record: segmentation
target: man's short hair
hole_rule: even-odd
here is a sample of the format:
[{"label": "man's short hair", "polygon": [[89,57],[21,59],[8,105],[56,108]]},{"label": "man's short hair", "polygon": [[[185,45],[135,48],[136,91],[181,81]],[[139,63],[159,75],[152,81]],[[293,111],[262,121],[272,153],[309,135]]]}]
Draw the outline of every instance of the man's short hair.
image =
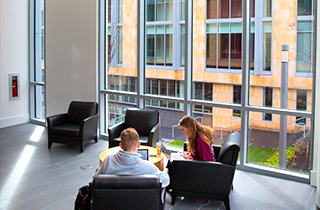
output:
[{"label": "man's short hair", "polygon": [[125,151],[129,151],[136,148],[138,144],[139,138],[139,136],[137,132],[134,128],[128,128],[124,130],[123,130],[120,135],[121,141],[122,146]]}]

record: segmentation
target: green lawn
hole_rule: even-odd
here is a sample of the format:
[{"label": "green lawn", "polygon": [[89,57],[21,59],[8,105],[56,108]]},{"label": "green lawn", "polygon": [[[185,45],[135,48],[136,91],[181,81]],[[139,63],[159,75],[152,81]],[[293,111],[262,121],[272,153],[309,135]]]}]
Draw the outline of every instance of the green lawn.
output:
[{"label": "green lawn", "polygon": [[265,148],[263,148],[250,146],[248,148],[248,162],[259,164],[263,165],[273,154],[276,150]]},{"label": "green lawn", "polygon": [[182,148],[182,150],[184,146],[184,142],[183,141],[175,140],[171,142],[166,145],[175,147],[179,148]]}]

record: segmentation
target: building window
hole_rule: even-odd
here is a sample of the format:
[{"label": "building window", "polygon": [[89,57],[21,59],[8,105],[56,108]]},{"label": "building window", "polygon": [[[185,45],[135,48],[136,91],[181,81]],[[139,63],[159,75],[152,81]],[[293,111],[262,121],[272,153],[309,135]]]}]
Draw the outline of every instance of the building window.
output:
[{"label": "building window", "polygon": [[312,9],[312,5],[313,1],[311,0],[298,0],[297,3],[298,4],[297,8],[297,12],[298,16],[308,15],[312,15],[313,14]]},{"label": "building window", "polygon": [[[273,88],[271,87],[263,87],[263,106],[266,107],[272,107],[273,105]],[[266,121],[272,121],[272,114],[270,113],[263,113],[263,120]]]},{"label": "building window", "polygon": [[297,73],[311,73],[312,71],[312,60],[313,62],[312,55],[312,46],[313,38],[312,40],[313,35],[312,22],[310,21],[298,21],[297,24],[297,54],[296,65],[297,65],[296,69]]},{"label": "building window", "polygon": [[[307,109],[307,91],[305,90],[297,90],[296,93],[297,97],[296,104],[296,109],[302,111],[306,111]],[[301,124],[301,123],[305,125],[306,123],[306,118],[304,117],[296,117],[296,124]]]},{"label": "building window", "polygon": [[159,25],[155,26],[151,25],[153,26],[147,26],[147,59],[147,65],[172,66],[173,64],[173,25]]},{"label": "building window", "polygon": [[173,18],[173,0],[147,0],[147,18],[146,16],[147,21],[171,21]]},{"label": "building window", "polygon": [[[239,85],[233,85],[233,103],[237,104],[241,104],[241,90],[242,88],[241,87],[243,86]],[[233,110],[233,117],[241,117],[241,111],[239,110]]]},{"label": "building window", "polygon": [[180,58],[181,56],[180,62],[180,66],[183,67],[185,66],[185,25],[183,25],[185,24],[181,25],[181,40],[180,44],[181,42],[180,47],[181,45],[180,51],[181,55]]},{"label": "building window", "polygon": [[206,53],[207,51],[207,68],[232,69],[241,69],[242,65],[241,57],[242,58],[241,52],[242,48],[242,23],[223,23],[219,24],[207,24],[207,48]]},{"label": "building window", "polygon": [[271,39],[272,31],[272,22],[263,22],[263,59],[263,70],[266,71],[271,71],[271,49],[272,37]]},{"label": "building window", "polygon": [[[183,90],[183,82],[176,80],[159,79],[151,78],[146,78],[146,89],[145,87],[146,94],[158,95],[174,97],[181,97],[180,94],[180,89],[182,88]],[[175,109],[181,109],[182,107],[179,103],[157,100],[146,99],[146,105],[148,106],[152,106],[168,108]]]},{"label": "building window", "polygon": [[[213,99],[213,83],[201,82],[194,82],[193,85],[193,91],[194,95],[193,98],[199,100],[212,101]],[[212,107],[196,105],[194,105],[194,111],[198,112],[207,113],[212,113]]]},{"label": "building window", "polygon": [[234,0],[228,1],[230,0],[219,0],[221,1],[213,0],[207,0],[207,19],[214,19],[233,18],[242,18],[242,0]]}]

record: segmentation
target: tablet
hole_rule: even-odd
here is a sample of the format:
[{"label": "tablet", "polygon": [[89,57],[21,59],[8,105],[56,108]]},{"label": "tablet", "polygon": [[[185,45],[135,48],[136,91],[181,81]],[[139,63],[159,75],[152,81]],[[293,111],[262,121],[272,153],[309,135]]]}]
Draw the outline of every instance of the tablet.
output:
[{"label": "tablet", "polygon": [[149,156],[149,152],[148,149],[138,149],[137,153],[139,153],[140,154],[142,159],[144,160],[148,160]]}]

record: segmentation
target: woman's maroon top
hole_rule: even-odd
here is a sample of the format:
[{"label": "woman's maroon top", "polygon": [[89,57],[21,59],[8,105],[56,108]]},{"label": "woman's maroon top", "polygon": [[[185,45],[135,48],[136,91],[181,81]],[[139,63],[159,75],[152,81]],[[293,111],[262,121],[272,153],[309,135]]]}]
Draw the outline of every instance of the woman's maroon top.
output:
[{"label": "woman's maroon top", "polygon": [[213,151],[204,140],[203,138],[197,135],[196,137],[195,148],[195,149],[191,156],[191,159],[195,160],[210,161],[215,161]]}]

